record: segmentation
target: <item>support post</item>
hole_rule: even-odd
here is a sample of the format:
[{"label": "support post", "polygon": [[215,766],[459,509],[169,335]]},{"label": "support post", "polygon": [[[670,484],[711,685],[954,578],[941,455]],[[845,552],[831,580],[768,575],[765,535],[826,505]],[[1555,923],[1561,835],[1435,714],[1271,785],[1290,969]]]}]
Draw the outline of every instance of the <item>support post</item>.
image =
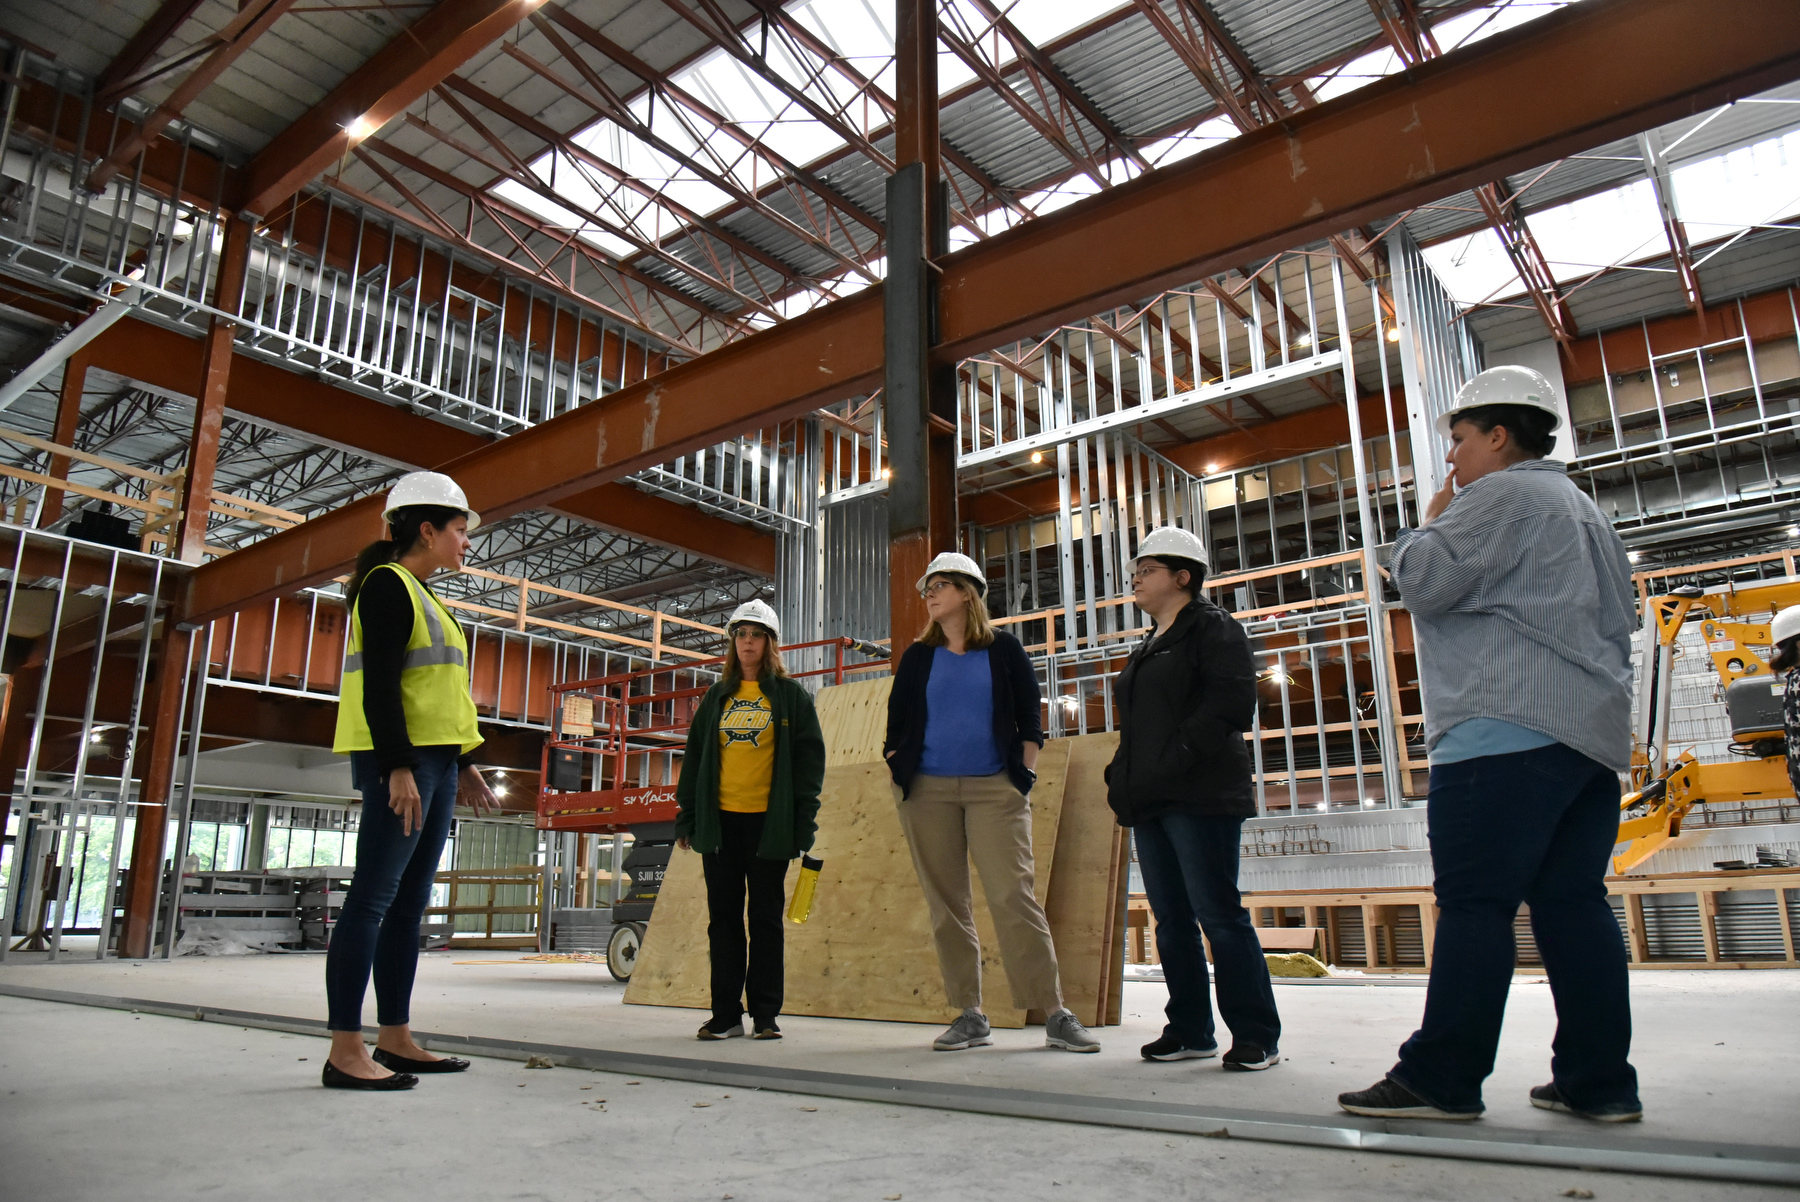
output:
[{"label": "support post", "polygon": [[[177,557],[189,563],[202,563],[226,399],[235,342],[236,322],[215,314],[206,335],[201,378],[196,393],[196,405],[183,490],[181,516],[176,542]],[[250,223],[235,215],[227,220],[214,303],[220,310],[235,311],[241,298],[247,267]]]},{"label": "support post", "polygon": [[931,259],[947,252],[947,205],[940,191],[936,7],[927,0],[896,0],[897,97],[895,171],[888,181],[887,232],[888,271],[884,289],[884,423],[887,435],[891,654],[896,663],[926,618],[914,585],[934,554],[955,549],[956,365],[933,352],[936,335],[936,286]]},{"label": "support post", "polygon": [[[89,357],[85,351],[79,351],[66,361],[51,441],[64,446],[73,446],[77,432]],[[38,526],[47,527],[62,517],[66,495],[58,489],[46,489],[39,513]],[[72,463],[67,456],[52,455],[49,476],[67,481]]]},{"label": "support post", "polygon": [[146,958],[151,955],[165,848],[168,812],[192,643],[192,633],[175,627],[162,636],[149,721],[149,745],[135,818],[130,873],[124,902],[119,943],[119,958]]}]

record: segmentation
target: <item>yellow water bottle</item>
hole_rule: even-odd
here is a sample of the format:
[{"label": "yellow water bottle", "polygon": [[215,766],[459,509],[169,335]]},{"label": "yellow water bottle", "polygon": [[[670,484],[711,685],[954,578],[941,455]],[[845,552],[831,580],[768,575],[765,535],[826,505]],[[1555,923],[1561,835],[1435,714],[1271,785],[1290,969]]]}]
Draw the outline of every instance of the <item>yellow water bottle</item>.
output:
[{"label": "yellow water bottle", "polygon": [[786,916],[792,923],[803,924],[810,917],[820,871],[823,866],[823,860],[803,855],[801,859],[801,867]]}]

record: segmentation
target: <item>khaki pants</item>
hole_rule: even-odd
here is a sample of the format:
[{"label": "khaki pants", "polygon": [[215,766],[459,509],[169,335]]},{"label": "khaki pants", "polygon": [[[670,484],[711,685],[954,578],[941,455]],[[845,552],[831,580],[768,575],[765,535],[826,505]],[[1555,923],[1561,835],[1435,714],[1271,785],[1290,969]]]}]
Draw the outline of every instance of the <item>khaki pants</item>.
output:
[{"label": "khaki pants", "polygon": [[981,878],[1016,1007],[1053,1012],[1062,1007],[1056,957],[1047,920],[1035,896],[1029,803],[1004,772],[984,777],[915,776],[909,796],[899,802],[899,815],[929,909],[934,939],[950,1005],[962,1009],[981,1006],[981,950],[972,912],[971,857]]}]

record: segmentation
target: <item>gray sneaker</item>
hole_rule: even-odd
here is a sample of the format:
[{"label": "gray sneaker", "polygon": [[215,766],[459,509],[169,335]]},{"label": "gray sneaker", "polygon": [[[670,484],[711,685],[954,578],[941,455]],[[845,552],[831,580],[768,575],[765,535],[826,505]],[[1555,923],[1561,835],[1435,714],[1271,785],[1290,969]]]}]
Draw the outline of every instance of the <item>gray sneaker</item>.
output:
[{"label": "gray sneaker", "polygon": [[973,1010],[965,1010],[951,1025],[948,1029],[933,1041],[933,1050],[958,1050],[991,1045],[991,1030],[987,1017]]},{"label": "gray sneaker", "polygon": [[1065,1009],[1048,1016],[1046,1023],[1046,1046],[1073,1052],[1088,1053],[1098,1053],[1101,1046],[1071,1011]]}]

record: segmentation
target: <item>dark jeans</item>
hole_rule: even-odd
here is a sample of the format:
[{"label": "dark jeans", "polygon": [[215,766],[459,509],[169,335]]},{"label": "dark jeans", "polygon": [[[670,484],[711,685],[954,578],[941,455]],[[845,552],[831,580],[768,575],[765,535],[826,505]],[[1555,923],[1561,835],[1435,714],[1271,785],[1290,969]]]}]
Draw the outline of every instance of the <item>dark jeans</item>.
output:
[{"label": "dark jeans", "polygon": [[413,773],[422,804],[422,820],[409,835],[403,835],[400,817],[389,808],[388,782],[376,769],[373,752],[352,752],[352,776],[363,797],[354,876],[337,923],[333,926],[325,969],[331,1031],[361,1031],[362,1003],[373,969],[378,1021],[382,1026],[407,1024],[420,940],[420,925],[452,818],[457,792],[458,746],[417,747],[419,762]]},{"label": "dark jeans", "polygon": [[766,815],[721,811],[721,851],[702,856],[708,903],[713,1021],[719,1025],[740,1022],[747,1009],[756,1021],[770,1022],[780,1013],[784,996],[784,933],[782,928],[787,862],[759,858],[756,854]]},{"label": "dark jeans", "polygon": [[1521,901],[1529,905],[1532,930],[1549,979],[1558,1018],[1552,1061],[1553,1081],[1576,1110],[1637,1101],[1637,1080],[1628,1058],[1631,1028],[1626,951],[1603,881],[1618,831],[1620,788],[1615,772],[1559,743],[1545,747],[1432,767],[1428,819],[1438,907],[1433,963],[1422,1026],[1404,1045],[1390,1077],[1443,1110],[1482,1111],[1482,1083],[1492,1070],[1515,963],[1514,920]]},{"label": "dark jeans", "polygon": [[1242,905],[1237,882],[1242,818],[1173,813],[1142,820],[1132,828],[1145,889],[1156,923],[1156,943],[1169,994],[1164,1034],[1193,1049],[1217,1045],[1201,931],[1211,946],[1220,1015],[1235,1039],[1274,1052],[1279,1046],[1280,1022],[1267,967],[1250,915]]}]

